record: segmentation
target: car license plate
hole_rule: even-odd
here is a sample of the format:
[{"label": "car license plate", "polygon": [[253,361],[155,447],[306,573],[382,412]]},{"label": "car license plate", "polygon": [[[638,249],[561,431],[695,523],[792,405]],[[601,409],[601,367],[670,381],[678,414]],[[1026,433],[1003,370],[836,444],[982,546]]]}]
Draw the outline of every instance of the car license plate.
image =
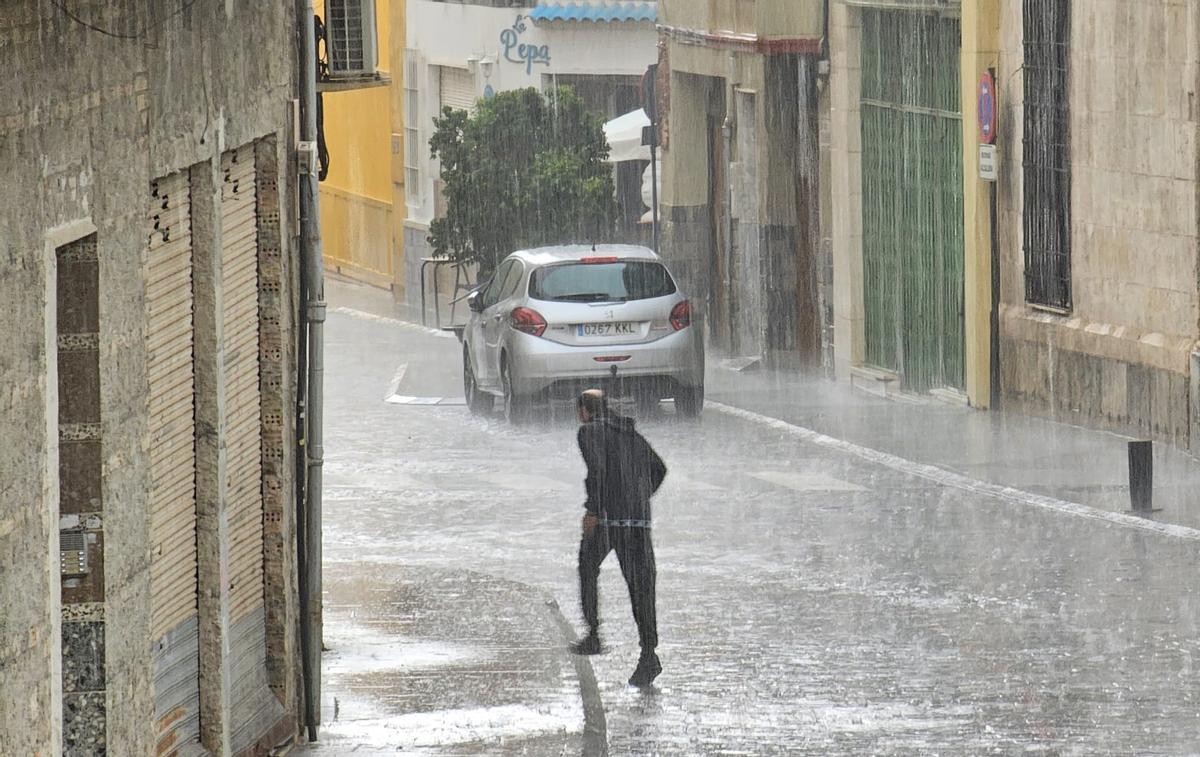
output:
[{"label": "car license plate", "polygon": [[630,322],[612,322],[608,323],[577,324],[577,336],[582,337],[627,336],[633,336],[637,334],[637,324]]}]

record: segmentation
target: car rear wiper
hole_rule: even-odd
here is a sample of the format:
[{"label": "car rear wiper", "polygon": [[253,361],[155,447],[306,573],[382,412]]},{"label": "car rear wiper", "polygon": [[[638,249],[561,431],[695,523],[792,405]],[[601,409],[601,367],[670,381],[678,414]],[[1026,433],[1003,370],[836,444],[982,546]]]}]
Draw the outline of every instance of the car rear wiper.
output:
[{"label": "car rear wiper", "polygon": [[572,294],[568,294],[555,297],[555,300],[562,301],[591,302],[602,302],[615,300],[612,296],[606,293],[576,293]]}]

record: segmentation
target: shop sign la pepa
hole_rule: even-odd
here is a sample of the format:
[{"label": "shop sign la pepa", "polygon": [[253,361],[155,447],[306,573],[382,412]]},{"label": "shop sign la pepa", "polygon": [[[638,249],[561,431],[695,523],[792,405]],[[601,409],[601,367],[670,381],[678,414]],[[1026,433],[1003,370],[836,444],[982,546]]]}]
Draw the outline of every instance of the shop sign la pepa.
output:
[{"label": "shop sign la pepa", "polygon": [[504,59],[512,63],[520,64],[525,66],[527,75],[531,75],[535,65],[549,65],[551,60],[549,45],[537,45],[521,42],[522,37],[528,28],[528,17],[519,14],[511,27],[502,31],[500,35],[500,43]]}]

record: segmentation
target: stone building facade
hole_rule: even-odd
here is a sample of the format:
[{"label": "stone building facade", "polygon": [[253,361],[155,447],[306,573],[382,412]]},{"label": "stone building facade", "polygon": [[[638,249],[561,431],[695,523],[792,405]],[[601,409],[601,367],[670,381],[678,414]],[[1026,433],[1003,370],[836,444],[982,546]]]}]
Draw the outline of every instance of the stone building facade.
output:
[{"label": "stone building facade", "polygon": [[[830,3],[830,106],[828,203],[832,212],[836,374],[875,391],[931,394],[983,408],[999,402],[1005,407],[1190,445],[1196,433],[1198,325],[1200,321],[1197,246],[1196,94],[1199,54],[1195,36],[1200,5],[1192,0],[1133,3],[1081,0],[913,0],[905,3],[835,0]],[[994,184],[980,174],[979,87],[986,75],[999,99],[994,131],[998,168]]]},{"label": "stone building facade", "polygon": [[[1004,157],[998,190],[998,228],[1000,267],[1000,360],[1004,398],[1010,406],[1187,444],[1200,438],[1196,423],[1200,305],[1197,248],[1198,235],[1197,88],[1200,83],[1200,4],[1194,0],[1146,0],[1134,4],[1107,0],[999,1],[990,20],[998,29],[997,80],[1002,84],[998,151]],[[1060,184],[1046,187],[1046,172],[1057,174]],[[1060,160],[1047,166],[1047,154]]]},{"label": "stone building facade", "polygon": [[683,0],[663,0],[660,9],[660,51],[659,83],[664,176],[661,206],[663,252],[704,314],[708,339],[720,352],[784,367],[813,367],[821,365],[820,210],[819,109],[818,65],[822,35],[822,3],[730,0],[696,3]]},{"label": "stone building facade", "polygon": [[835,375],[876,392],[937,393],[964,401],[979,401],[971,381],[982,354],[968,338],[976,304],[964,228],[964,132],[970,97],[963,96],[963,33],[958,0],[915,0],[903,3],[830,1],[830,64],[830,192],[835,324]]},{"label": "stone building facade", "polygon": [[0,300],[5,302],[0,360],[0,574],[0,754],[260,754],[296,733],[301,695],[295,532],[297,283],[293,111],[296,83],[296,7],[285,0],[152,4],[131,1],[58,3],[15,0],[0,10],[0,62],[9,73],[0,83]]}]

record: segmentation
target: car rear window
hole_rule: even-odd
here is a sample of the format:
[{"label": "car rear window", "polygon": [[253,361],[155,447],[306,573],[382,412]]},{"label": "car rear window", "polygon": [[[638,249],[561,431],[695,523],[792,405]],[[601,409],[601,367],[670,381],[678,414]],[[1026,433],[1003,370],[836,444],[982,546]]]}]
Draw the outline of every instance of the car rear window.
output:
[{"label": "car rear window", "polygon": [[569,263],[547,266],[534,271],[530,283],[530,296],[535,299],[553,301],[598,302],[640,300],[666,296],[676,292],[676,286],[663,264],[651,261],[620,261],[609,263]]}]

